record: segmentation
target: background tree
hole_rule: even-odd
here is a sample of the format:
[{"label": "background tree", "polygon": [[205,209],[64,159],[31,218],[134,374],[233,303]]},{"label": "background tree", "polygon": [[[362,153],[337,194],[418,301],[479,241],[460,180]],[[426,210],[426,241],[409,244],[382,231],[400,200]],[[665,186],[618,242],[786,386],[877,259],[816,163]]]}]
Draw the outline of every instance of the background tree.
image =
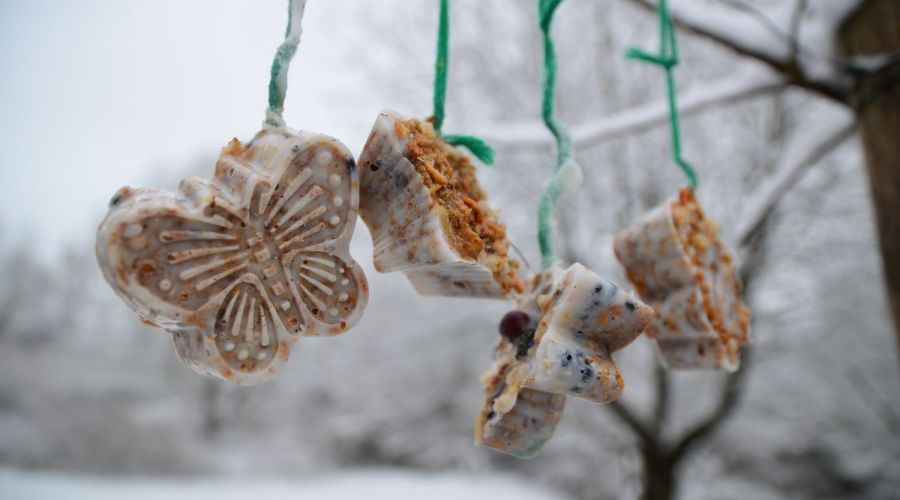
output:
[{"label": "background tree", "polygon": [[[853,111],[862,138],[878,226],[878,232],[885,274],[886,289],[900,350],[900,222],[896,216],[900,211],[900,115],[900,23],[900,5],[890,0],[837,1],[816,3],[805,0],[793,0],[789,26],[780,26],[761,10],[742,0],[725,0],[719,3],[731,6],[734,12],[711,11],[703,2],[689,0],[677,3],[676,19],[685,30],[718,43],[739,55],[762,62],[780,74],[785,82],[846,106]],[[744,31],[737,36],[728,30],[728,18],[739,15],[755,17],[760,29],[770,30],[769,35],[749,36]],[[824,32],[824,47],[801,42],[801,30],[810,28]],[[813,19],[818,25],[803,26],[809,10],[818,11]],[[631,1],[652,10],[653,4],[646,0]],[[733,20],[743,26],[745,20]],[[842,57],[836,47],[841,47]]]},{"label": "background tree", "polygon": [[[890,1],[833,2],[812,6],[805,0],[783,3],[777,6],[779,17],[739,0],[711,2],[682,0],[673,4],[676,21],[684,31],[715,42],[741,57],[761,62],[770,69],[736,76],[684,95],[681,112],[691,115],[717,105],[728,104],[767,93],[782,93],[786,84],[851,108],[860,127],[876,211],[888,294],[897,333],[900,342],[900,310],[897,306],[900,271],[900,225],[895,214],[900,213],[900,103],[897,99],[900,69],[900,6]],[[699,448],[736,410],[744,384],[752,367],[751,347],[744,350],[745,361],[739,371],[726,377],[721,386],[718,406],[678,436],[667,436],[671,384],[668,373],[657,364],[654,374],[656,395],[652,410],[644,418],[621,401],[608,407],[636,436],[643,465],[643,499],[671,499],[677,492],[678,468],[690,453]],[[731,239],[741,258],[740,273],[752,305],[754,279],[767,260],[766,236],[770,218],[780,200],[805,172],[850,136],[855,126],[848,120],[841,120],[811,136],[788,151],[773,178],[750,199]],[[653,103],[585,123],[575,128],[576,142],[586,147],[640,132],[664,122],[666,115],[664,103]],[[495,141],[515,148],[545,142],[536,124],[492,134]],[[785,147],[783,106],[779,105],[772,128],[774,144]],[[803,41],[802,30],[811,28],[829,43],[822,45]],[[569,243],[567,247],[568,261],[590,262]],[[839,38],[851,58],[839,56],[834,48]],[[652,11],[656,4],[643,0],[631,2]],[[564,233],[571,235],[573,230],[563,221]],[[486,134],[502,128],[494,126],[484,128]],[[863,485],[843,486],[858,490]]]},{"label": "background tree", "polygon": [[[765,56],[785,62],[793,49],[803,72],[802,79],[685,29],[681,33],[682,63],[677,69],[686,153],[701,173],[699,196],[738,254],[754,314],[753,352],[738,375],[660,371],[653,344],[642,338],[615,356],[628,386],[620,403],[610,408],[572,400],[555,436],[536,460],[522,461],[472,447],[471,432],[483,394],[477,376],[489,367],[498,321],[510,305],[504,302],[430,299],[417,296],[401,274],[378,275],[371,268],[371,243],[361,223],[351,251],[368,273],[372,298],[360,325],[345,336],[303,340],[280,375],[260,388],[237,387],[201,378],[177,361],[167,334],[142,326],[103,281],[92,258],[91,226],[68,256],[62,247],[42,261],[29,240],[0,257],[0,466],[109,475],[198,475],[311,478],[361,467],[401,468],[423,473],[505,474],[579,499],[666,498],[892,497],[900,487],[900,396],[892,330],[883,297],[871,197],[851,107],[827,94],[851,90],[854,76],[841,69],[850,62],[870,73],[889,63],[890,57],[850,58],[831,47],[838,25],[854,19],[824,0],[803,7],[777,0],[753,2],[766,18],[736,2],[675,0],[675,17],[737,42],[761,45]],[[554,29],[560,65],[558,93],[560,115],[572,126],[585,187],[558,207],[561,257],[581,261],[625,287],[627,283],[610,250],[611,236],[671,194],[683,180],[670,162],[663,91],[658,70],[620,57],[626,46],[656,44],[656,15],[634,2],[569,0],[558,11]],[[523,256],[536,265],[534,203],[553,162],[552,140],[540,123],[540,41],[533,3],[520,0],[454,0],[447,129],[486,136],[498,149],[498,166],[478,173]],[[308,15],[341,22],[327,24],[327,65],[309,66],[313,42],[299,49],[296,81],[338,81],[315,93],[335,123],[362,124],[358,144],[346,139],[353,127],[330,130],[357,153],[379,106],[422,117],[430,112],[437,2],[335,0],[310,3]],[[186,172],[173,167],[170,179],[132,179],[127,183],[172,189]],[[214,159],[204,155],[192,174],[207,176]],[[222,83],[235,76],[234,65],[222,65]],[[248,42],[230,33],[214,45]],[[145,61],[119,60],[123,72]],[[162,171],[148,158],[147,171]],[[221,1],[217,13],[235,7]]]}]

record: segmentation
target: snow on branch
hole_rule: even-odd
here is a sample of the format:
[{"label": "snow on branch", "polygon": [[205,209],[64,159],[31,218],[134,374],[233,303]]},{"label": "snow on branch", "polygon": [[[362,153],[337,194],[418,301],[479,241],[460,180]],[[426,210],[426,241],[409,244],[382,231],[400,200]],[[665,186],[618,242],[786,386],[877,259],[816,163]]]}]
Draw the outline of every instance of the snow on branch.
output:
[{"label": "snow on branch", "polygon": [[[779,2],[767,10],[742,0],[679,0],[670,6],[674,20],[680,28],[715,42],[737,53],[760,61],[789,77],[791,83],[837,101],[846,103],[849,89],[843,74],[850,62],[837,56],[833,45],[836,31],[841,22],[858,7],[860,0],[821,0],[811,4],[807,13],[800,12],[802,18],[794,18],[796,2]],[[656,2],[652,0],[630,0],[636,4],[647,9],[656,10]]]},{"label": "snow on branch", "polygon": [[752,236],[762,225],[780,200],[802,177],[805,172],[850,136],[855,128],[855,122],[849,115],[833,123],[809,130],[806,136],[793,141],[785,153],[780,166],[772,178],[760,188],[747,204],[743,214],[739,220],[732,238],[733,247],[740,252],[749,244]]},{"label": "snow on branch", "polygon": [[[680,0],[671,2],[670,10],[675,20],[689,30],[697,32],[728,46],[736,51],[763,61],[788,61],[791,48],[787,41],[772,34],[769,27],[743,12],[727,6],[721,1],[713,2],[693,0]],[[637,4],[656,10],[656,0],[632,0]],[[774,23],[781,25],[785,16],[780,13],[771,13]],[[783,7],[790,2],[780,2]]]},{"label": "snow on branch", "polygon": [[[786,84],[786,79],[775,71],[757,64],[746,64],[740,66],[732,75],[716,82],[691,88],[679,97],[679,109],[682,117],[694,115],[717,105],[736,102],[759,95]],[[666,123],[668,119],[668,105],[664,99],[622,111],[610,116],[602,117],[573,127],[571,133],[575,145],[579,147],[593,146],[615,138],[641,132]],[[539,121],[514,124],[495,124],[476,127],[477,134],[496,146],[518,148],[533,146],[545,147],[552,144],[552,137]]]}]

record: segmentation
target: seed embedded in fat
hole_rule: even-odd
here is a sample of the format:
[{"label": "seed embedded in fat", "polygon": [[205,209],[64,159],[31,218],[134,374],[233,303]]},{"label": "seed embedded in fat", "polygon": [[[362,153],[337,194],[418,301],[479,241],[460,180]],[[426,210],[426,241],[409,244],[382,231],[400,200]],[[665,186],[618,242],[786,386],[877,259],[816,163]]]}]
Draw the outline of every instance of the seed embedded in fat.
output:
[{"label": "seed embedded in fat", "polygon": [[338,316],[339,312],[339,310],[335,308],[333,308],[329,310],[329,314],[332,316]]},{"label": "seed embedded in fat", "polygon": [[261,361],[265,359],[267,357],[267,353],[264,351],[262,351],[257,354],[256,358]]},{"label": "seed embedded in fat", "polygon": [[133,223],[128,225],[123,232],[123,236],[127,238],[133,238],[141,234],[143,230],[143,226],[137,223]]},{"label": "seed embedded in fat", "polygon": [[344,202],[343,198],[339,196],[335,196],[333,199],[333,203],[335,207],[340,207],[342,206]]},{"label": "seed embedded in fat", "polygon": [[331,186],[336,187],[340,184],[342,180],[340,176],[337,174],[331,174],[329,178],[329,182]]},{"label": "seed embedded in fat", "polygon": [[340,293],[338,297],[338,298],[340,302],[345,302],[349,299],[349,295],[346,293]]},{"label": "seed embedded in fat", "polygon": [[242,360],[241,361],[245,360],[249,356],[249,352],[245,349],[239,352],[237,356],[238,360]]},{"label": "seed embedded in fat", "polygon": [[338,225],[340,222],[340,217],[336,215],[335,215],[330,218],[329,223],[334,226]]},{"label": "seed embedded in fat", "polygon": [[163,279],[159,281],[158,286],[161,291],[166,292],[172,289],[172,282],[168,279]]},{"label": "seed embedded in fat", "polygon": [[345,278],[341,280],[341,284],[345,286],[349,284],[349,279]]},{"label": "seed embedded in fat", "polygon": [[233,350],[235,348],[235,344],[233,342],[229,341],[225,343],[224,348],[225,350],[229,352]]}]

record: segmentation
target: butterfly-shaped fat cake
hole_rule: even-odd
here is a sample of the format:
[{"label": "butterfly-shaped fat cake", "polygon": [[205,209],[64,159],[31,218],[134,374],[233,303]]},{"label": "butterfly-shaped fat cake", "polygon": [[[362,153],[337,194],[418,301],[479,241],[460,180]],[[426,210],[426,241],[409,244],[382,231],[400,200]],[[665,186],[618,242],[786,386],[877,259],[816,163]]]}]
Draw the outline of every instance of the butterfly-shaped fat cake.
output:
[{"label": "butterfly-shaped fat cake", "polygon": [[293,131],[284,127],[263,129],[246,145],[235,139],[221,151],[212,180],[189,178],[182,181],[176,193],[152,189],[121,188],[111,201],[109,212],[97,231],[96,253],[103,274],[115,291],[145,322],[171,332],[178,356],[195,370],[241,384],[257,384],[269,379],[284,363],[299,336],[325,336],[343,333],[357,323],[367,302],[368,290],[365,275],[349,254],[348,247],[358,212],[358,181],[353,157],[343,144],[327,136]]},{"label": "butterfly-shaped fat cake", "polygon": [[731,254],[718,237],[719,227],[706,216],[690,188],[684,187],[678,195],[647,214],[615,238],[614,251],[640,296],[655,309],[657,318],[646,333],[656,341],[665,364],[671,369],[708,369],[730,371],[738,369],[740,362],[740,346],[749,341],[751,311],[743,302],[741,285],[732,262]]},{"label": "butterfly-shaped fat cake", "polygon": [[506,314],[500,324],[501,339],[496,347],[494,366],[481,378],[485,389],[485,400],[476,422],[475,439],[477,445],[525,458],[535,456],[550,437],[562,415],[567,395],[599,403],[609,403],[619,398],[624,388],[624,382],[611,354],[632,342],[652,321],[654,314],[651,308],[577,262],[565,270],[555,267],[526,279],[526,292],[517,298],[515,310]]}]

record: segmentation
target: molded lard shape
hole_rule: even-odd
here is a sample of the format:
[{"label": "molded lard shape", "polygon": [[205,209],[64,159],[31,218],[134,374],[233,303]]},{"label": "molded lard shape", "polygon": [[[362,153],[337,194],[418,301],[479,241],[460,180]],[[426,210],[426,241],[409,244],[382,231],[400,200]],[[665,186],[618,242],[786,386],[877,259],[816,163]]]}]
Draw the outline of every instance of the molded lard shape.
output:
[{"label": "molded lard shape", "polygon": [[719,239],[717,226],[705,216],[691,189],[684,187],[678,196],[647,214],[617,236],[614,242],[614,251],[638,293],[656,311],[656,321],[648,330],[648,335],[655,338],[663,361],[671,369],[706,369],[735,371],[740,365],[739,345],[748,343],[750,312],[741,299],[741,286],[732,262],[732,256]]},{"label": "molded lard shape", "polygon": [[[502,337],[495,350],[495,365],[481,378],[485,388],[485,400],[476,425],[476,444],[521,457],[534,456],[551,436],[563,410],[566,396],[576,397],[600,403],[607,403],[618,399],[624,388],[624,382],[611,354],[629,344],[651,323],[654,314],[651,308],[581,265],[576,263],[564,271],[554,268],[526,279],[526,292],[517,299],[517,311],[508,314],[501,326]],[[506,322],[511,314],[518,315],[522,320]]]},{"label": "molded lard shape", "polygon": [[163,328],[172,335],[179,357],[194,370],[241,384],[258,384],[270,378],[286,360],[299,336],[336,335],[349,329],[358,321],[367,302],[368,288],[364,274],[348,252],[358,208],[358,181],[352,156],[343,143],[326,136],[281,128],[261,130],[247,145],[234,139],[221,152],[212,179],[185,178],[175,193],[153,189],[121,188],[111,201],[109,211],[97,230],[96,255],[106,281],[145,323]]},{"label": "molded lard shape", "polygon": [[407,119],[386,110],[377,119],[360,158],[360,214],[373,238],[375,268],[381,272],[402,271],[421,295],[502,298],[521,290],[518,274],[518,262],[507,258],[509,246],[503,225],[490,207],[474,175],[474,167],[465,156],[435,134],[430,123]]}]

